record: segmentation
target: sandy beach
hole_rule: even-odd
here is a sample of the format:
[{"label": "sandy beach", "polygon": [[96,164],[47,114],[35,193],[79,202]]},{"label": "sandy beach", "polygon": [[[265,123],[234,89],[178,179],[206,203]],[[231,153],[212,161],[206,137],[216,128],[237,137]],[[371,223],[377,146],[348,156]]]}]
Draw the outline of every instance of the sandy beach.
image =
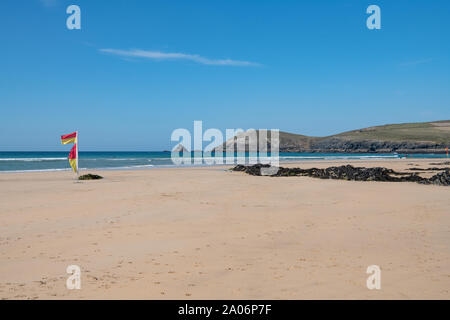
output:
[{"label": "sandy beach", "polygon": [[[72,172],[0,173],[0,299],[329,299],[450,299],[450,189],[446,187],[413,183],[363,182],[317,179],[306,177],[257,177],[238,172],[231,172],[224,167],[204,167],[200,168],[162,168],[128,171],[88,171],[105,177],[101,181],[76,181]],[[284,166],[323,167],[350,163],[359,166],[380,166],[401,170],[412,167],[433,167],[444,159],[396,159],[386,160],[325,161],[293,163]],[[81,267],[81,290],[66,289],[67,266],[73,264]],[[368,265],[378,265],[381,269],[381,290],[369,290],[366,286]]]}]

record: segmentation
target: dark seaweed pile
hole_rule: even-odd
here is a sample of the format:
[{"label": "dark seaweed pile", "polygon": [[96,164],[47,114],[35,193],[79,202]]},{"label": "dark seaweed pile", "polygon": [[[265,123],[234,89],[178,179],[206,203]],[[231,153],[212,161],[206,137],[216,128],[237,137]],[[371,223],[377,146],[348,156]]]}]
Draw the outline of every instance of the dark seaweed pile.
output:
[{"label": "dark seaweed pile", "polygon": [[84,174],[86,175],[82,175],[77,179],[82,180],[94,180],[103,179],[103,177],[98,175],[92,174]]},{"label": "dark seaweed pile", "polygon": [[[431,184],[445,186],[450,186],[450,168],[445,168],[443,172],[437,174],[429,178],[425,178],[421,177],[415,173],[409,173],[397,172],[393,170],[382,167],[364,168],[366,167],[354,167],[350,165],[346,165],[344,166],[334,166],[323,169],[313,168],[308,169],[279,167],[275,174],[271,174],[270,176],[305,176],[323,179],[335,179],[359,181],[375,181],[398,182],[415,182],[423,184]],[[251,166],[239,165],[231,169],[234,171],[242,171],[251,175],[260,176],[265,174],[261,172],[261,168],[270,168],[270,165],[256,164]]]}]

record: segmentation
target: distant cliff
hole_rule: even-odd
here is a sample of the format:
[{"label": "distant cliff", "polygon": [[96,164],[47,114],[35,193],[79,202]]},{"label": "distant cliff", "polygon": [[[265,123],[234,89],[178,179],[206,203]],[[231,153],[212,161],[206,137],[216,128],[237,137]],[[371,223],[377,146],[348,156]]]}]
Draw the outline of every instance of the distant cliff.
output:
[{"label": "distant cliff", "polygon": [[[446,147],[450,147],[450,120],[432,122],[395,124],[377,126],[345,132],[327,137],[312,137],[279,131],[279,148],[280,152],[338,153],[390,153],[394,152],[401,153],[444,153]],[[233,143],[236,151],[236,136],[215,149],[216,153],[224,150],[222,148],[231,147]],[[270,151],[270,134],[267,141]],[[246,139],[246,149],[248,152],[248,142]],[[237,136],[249,136],[245,133]]]}]

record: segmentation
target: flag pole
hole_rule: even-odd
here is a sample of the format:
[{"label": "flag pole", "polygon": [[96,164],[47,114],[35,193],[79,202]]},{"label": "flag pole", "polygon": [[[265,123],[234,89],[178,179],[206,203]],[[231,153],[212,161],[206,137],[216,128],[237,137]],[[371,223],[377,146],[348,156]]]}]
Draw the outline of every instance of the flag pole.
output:
[{"label": "flag pole", "polygon": [[76,167],[77,169],[76,171],[77,175],[77,179],[79,176],[79,172],[78,159],[79,155],[78,157],[79,140],[79,134],[77,130],[76,132]]}]

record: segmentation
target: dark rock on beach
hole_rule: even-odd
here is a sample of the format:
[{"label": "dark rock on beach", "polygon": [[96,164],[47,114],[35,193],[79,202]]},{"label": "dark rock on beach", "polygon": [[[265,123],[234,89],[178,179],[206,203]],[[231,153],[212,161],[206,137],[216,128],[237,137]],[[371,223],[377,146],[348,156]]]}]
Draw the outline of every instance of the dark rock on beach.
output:
[{"label": "dark rock on beach", "polygon": [[96,180],[103,179],[103,177],[98,175],[92,174],[84,174],[86,175],[82,175],[77,179],[82,180]]},{"label": "dark rock on beach", "polygon": [[[450,185],[450,169],[445,169],[445,171],[437,174],[429,178],[425,178],[421,177],[415,173],[409,173],[397,172],[391,169],[380,167],[367,168],[363,167],[354,167],[350,165],[343,166],[334,166],[323,169],[313,168],[308,169],[294,168],[288,168],[280,167],[269,176],[305,176],[323,179],[335,179],[359,181],[376,181],[399,182],[417,182],[423,184],[432,184],[446,186]],[[251,166],[239,165],[230,170],[246,172],[248,174],[258,176],[265,175],[262,169],[271,167],[267,164],[256,164]]]},{"label": "dark rock on beach", "polygon": [[450,169],[446,169],[446,171],[444,171],[435,175],[428,179],[429,183],[431,184],[443,186],[449,186],[450,184]]}]

